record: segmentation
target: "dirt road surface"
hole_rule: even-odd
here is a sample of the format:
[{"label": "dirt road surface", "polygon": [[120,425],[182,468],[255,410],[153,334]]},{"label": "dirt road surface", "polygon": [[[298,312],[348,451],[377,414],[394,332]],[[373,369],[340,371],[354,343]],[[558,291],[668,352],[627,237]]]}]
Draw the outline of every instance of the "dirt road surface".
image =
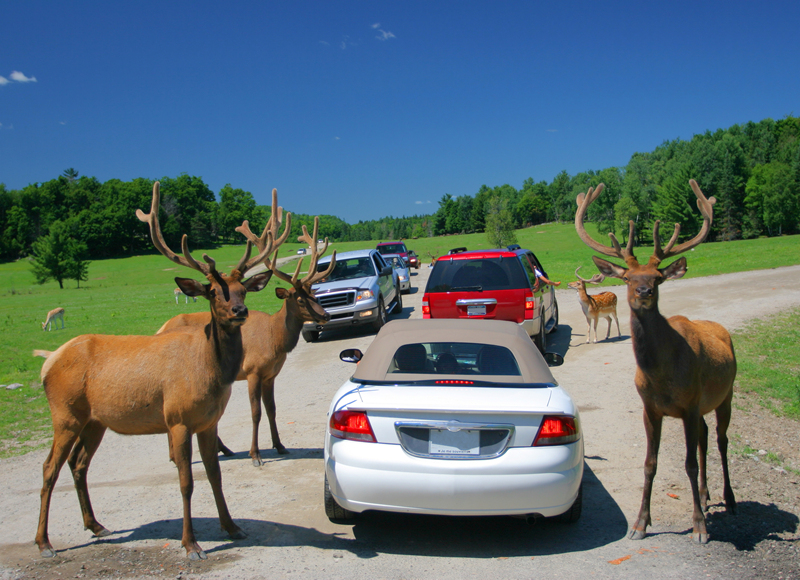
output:
[{"label": "dirt road surface", "polygon": [[[646,540],[627,540],[628,526],[638,512],[643,479],[644,443],[640,401],[632,382],[634,367],[624,289],[617,286],[622,338],[585,345],[586,324],[573,290],[557,290],[562,325],[550,338],[550,349],[564,354],[567,362],[553,372],[580,405],[585,436],[584,514],[578,524],[528,523],[512,518],[443,518],[390,515],[368,516],[354,526],[333,525],[324,515],[322,447],[329,398],[354,369],[337,358],[342,348],[367,348],[373,337],[368,333],[325,333],[317,344],[299,343],[278,379],[276,391],[281,438],[291,454],[279,457],[270,447],[266,416],[262,423],[263,468],[253,468],[247,454],[251,429],[245,382],[237,383],[219,431],[236,456],[222,459],[224,492],[234,518],[250,537],[231,542],[220,529],[212,497],[199,456],[195,450],[193,511],[196,534],[210,559],[194,564],[186,560],[180,544],[182,510],[176,469],[168,461],[166,436],[124,437],[108,432],[89,471],[89,486],[97,518],[115,534],[101,540],[84,531],[69,469],[63,469],[51,503],[50,539],[58,551],[56,559],[41,559],[33,542],[38,516],[41,469],[47,450],[0,461],[0,578],[323,578],[327,579],[602,578],[800,578],[799,516],[800,476],[762,460],[768,452],[779,456],[786,466],[800,469],[798,423],[774,418],[737,393],[730,433],[733,444],[762,452],[732,455],[731,474],[739,505],[738,516],[726,515],[721,497],[721,471],[715,443],[713,413],[707,417],[712,435],[709,453],[709,482],[712,498],[708,519],[711,540],[706,546],[691,543],[691,493],[683,467],[685,453],[681,423],[666,420],[652,506],[654,520]],[[800,305],[800,266],[765,271],[676,281],[661,286],[661,312],[718,321],[731,330],[743,328],[747,321]],[[413,292],[406,296],[403,317],[420,317],[421,296],[429,269],[414,270]]]}]

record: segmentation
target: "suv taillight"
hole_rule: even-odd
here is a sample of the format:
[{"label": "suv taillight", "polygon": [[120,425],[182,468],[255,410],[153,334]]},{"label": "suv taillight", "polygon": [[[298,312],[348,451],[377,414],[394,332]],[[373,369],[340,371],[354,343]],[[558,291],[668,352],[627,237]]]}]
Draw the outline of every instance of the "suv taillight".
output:
[{"label": "suv taillight", "polygon": [[335,412],[331,418],[329,424],[329,430],[331,435],[338,438],[370,442],[376,442],[376,440],[366,413],[362,412],[344,410]]},{"label": "suv taillight", "polygon": [[568,416],[544,416],[539,431],[534,441],[533,446],[537,446],[560,445],[574,442],[580,440],[580,433],[579,424],[574,417]]},{"label": "suv taillight", "polygon": [[524,310],[524,319],[532,319],[535,308],[535,297],[527,292],[526,291]]},{"label": "suv taillight", "polygon": [[429,299],[428,295],[424,295],[422,301],[422,309],[423,319],[429,319],[431,312],[429,303]]}]

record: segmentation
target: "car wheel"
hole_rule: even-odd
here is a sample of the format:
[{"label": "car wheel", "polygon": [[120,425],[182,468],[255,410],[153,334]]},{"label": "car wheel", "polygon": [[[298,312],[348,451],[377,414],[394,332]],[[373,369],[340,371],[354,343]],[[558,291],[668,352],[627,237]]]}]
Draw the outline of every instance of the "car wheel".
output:
[{"label": "car wheel", "polygon": [[403,309],[403,305],[402,292],[397,288],[396,295],[396,302],[395,306],[393,310],[393,314],[401,314]]},{"label": "car wheel", "polygon": [[316,330],[302,330],[302,334],[303,338],[306,342],[315,342],[319,339],[320,332]]},{"label": "car wheel", "polygon": [[324,484],[324,504],[326,515],[332,523],[343,524],[352,523],[355,518],[356,520],[357,513],[342,508],[335,500],[331,493],[327,477],[326,474]]},{"label": "car wheel", "polygon": [[554,295],[553,300],[553,306],[554,314],[552,319],[553,323],[549,331],[549,333],[555,332],[558,328],[559,320],[559,312],[557,300]]},{"label": "car wheel", "polygon": [[553,520],[564,523],[574,523],[578,521],[582,512],[582,493],[583,485],[581,482],[577,496],[571,507],[564,513],[554,517]]},{"label": "car wheel", "polygon": [[378,315],[373,323],[373,327],[377,332],[385,325],[387,317],[386,311],[382,296],[378,296]]},{"label": "car wheel", "polygon": [[544,321],[544,312],[542,312],[540,318],[540,327],[539,331],[536,336],[533,337],[533,341],[535,345],[542,354],[546,353],[547,342],[546,335],[546,331]]}]

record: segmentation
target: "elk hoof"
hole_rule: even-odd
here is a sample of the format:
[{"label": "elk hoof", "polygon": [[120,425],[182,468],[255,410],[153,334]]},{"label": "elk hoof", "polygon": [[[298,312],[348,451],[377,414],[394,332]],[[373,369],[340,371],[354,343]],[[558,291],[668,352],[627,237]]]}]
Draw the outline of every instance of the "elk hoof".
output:
[{"label": "elk hoof", "polygon": [[252,461],[252,465],[255,467],[261,467],[263,464],[262,457],[261,459],[260,454],[257,458],[253,458]]},{"label": "elk hoof", "polygon": [[93,537],[100,538],[110,536],[113,532],[109,530],[104,527],[100,526],[100,529],[96,531],[93,531]]},{"label": "elk hoof", "polygon": [[204,551],[200,550],[199,552],[194,552],[194,551],[187,554],[189,560],[196,561],[203,560],[207,559],[207,556]]},{"label": "elk hoof", "polygon": [[41,557],[46,558],[54,558],[56,554],[55,550],[50,546],[46,546],[48,547],[42,548],[40,549],[40,553]]},{"label": "elk hoof", "polygon": [[289,451],[282,445],[275,447],[276,452],[280,455],[285,455],[289,454]]},{"label": "elk hoof", "polygon": [[248,536],[242,529],[238,528],[236,530],[230,533],[229,534],[230,539],[235,540],[242,540],[247,538]]},{"label": "elk hoof", "polygon": [[709,536],[707,532],[703,533],[696,533],[692,532],[692,539],[695,543],[702,544],[707,544],[709,540]]},{"label": "elk hoof", "polygon": [[643,540],[646,536],[646,532],[647,531],[634,528],[630,531],[628,538],[632,540]]}]

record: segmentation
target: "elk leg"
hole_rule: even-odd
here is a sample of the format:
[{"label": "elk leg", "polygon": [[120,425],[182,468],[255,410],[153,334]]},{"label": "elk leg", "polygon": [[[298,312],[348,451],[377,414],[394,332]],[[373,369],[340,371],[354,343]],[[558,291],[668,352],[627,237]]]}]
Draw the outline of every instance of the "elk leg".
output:
[{"label": "elk leg", "polygon": [[81,431],[81,426],[75,421],[68,426],[56,425],[54,420],[54,440],[49,454],[43,465],[43,485],[40,496],[41,500],[39,521],[35,541],[40,550],[41,556],[49,558],[55,556],[55,551],[50,542],[48,534],[49,510],[52,492],[59,475],[60,471]]},{"label": "elk leg", "polygon": [[275,379],[274,377],[265,381],[262,386],[262,398],[268,417],[273,447],[279,454],[288,454],[289,452],[281,442],[276,423],[276,407],[274,393],[274,385]]},{"label": "elk leg", "polygon": [[599,320],[599,316],[594,318],[593,322],[594,332],[594,338],[593,342],[597,344],[597,328]]},{"label": "elk leg", "polygon": [[650,506],[653,482],[657,471],[658,455],[659,450],[663,418],[653,410],[645,406],[643,417],[647,442],[647,451],[644,469],[645,477],[641,507],[635,523],[632,528],[628,537],[634,540],[640,540],[645,538],[647,528],[651,523]]},{"label": "elk leg", "polygon": [[222,453],[224,456],[229,457],[236,454],[224,444],[218,435],[217,441],[217,445],[218,453]]},{"label": "elk leg", "polygon": [[90,421],[84,428],[79,437],[78,443],[74,447],[69,457],[68,461],[72,474],[84,521],[84,528],[90,530],[95,537],[105,537],[112,533],[96,520],[89,497],[86,477],[91,460],[98,448],[106,431],[106,427],[97,421]]},{"label": "elk leg", "polygon": [[233,539],[243,539],[248,536],[232,521],[222,490],[222,481],[217,448],[217,425],[197,434],[198,445],[209,482],[212,488],[219,516],[221,526],[229,535]]},{"label": "elk leg", "polygon": [[252,423],[252,436],[250,454],[253,466],[259,467],[264,465],[260,454],[258,438],[259,428],[262,414],[261,407],[261,384],[260,377],[254,373],[247,376],[248,384],[248,393],[250,402]]},{"label": "elk leg", "polygon": [[191,507],[191,497],[193,493],[193,477],[191,469],[192,443],[192,433],[185,425],[175,425],[170,427],[172,445],[171,446],[179,474],[180,486],[183,502],[183,520],[182,545],[186,550],[188,558],[192,560],[207,559],[206,554],[197,543],[192,524]]},{"label": "elk leg", "polygon": [[698,407],[689,410],[683,418],[686,446],[686,454],[685,469],[691,485],[693,500],[693,527],[692,538],[695,542],[703,544],[708,543],[708,535],[706,527],[705,516],[701,506],[698,482],[698,472],[699,472],[697,455],[700,433],[700,417]]},{"label": "elk leg", "polygon": [[727,430],[730,422],[731,414],[732,389],[725,401],[716,409],[717,425],[717,437],[718,447],[722,462],[724,485],[724,498],[726,506],[726,510],[732,514],[736,514],[737,510],[735,497],[730,482],[728,466],[727,449],[728,445]]},{"label": "elk leg", "polygon": [[710,501],[710,495],[708,490],[707,475],[708,428],[703,416],[699,416],[699,438],[698,453],[699,475],[699,490],[700,502],[701,508],[705,513],[708,509],[708,501]]}]

